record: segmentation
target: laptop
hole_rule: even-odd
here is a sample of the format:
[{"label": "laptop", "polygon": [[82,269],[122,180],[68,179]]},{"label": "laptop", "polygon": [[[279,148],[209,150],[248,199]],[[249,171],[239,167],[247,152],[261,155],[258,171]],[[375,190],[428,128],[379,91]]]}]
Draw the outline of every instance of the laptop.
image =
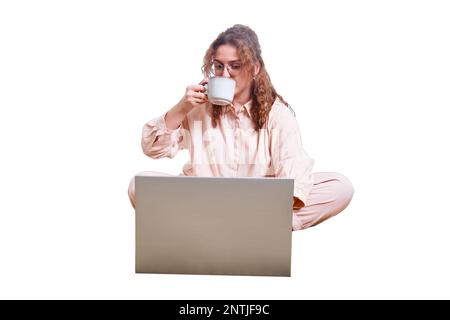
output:
[{"label": "laptop", "polygon": [[167,176],[143,176],[137,175],[135,179],[136,183],[136,273],[193,274],[265,276],[290,276],[291,270],[292,202],[294,179],[286,178],[246,178]]}]

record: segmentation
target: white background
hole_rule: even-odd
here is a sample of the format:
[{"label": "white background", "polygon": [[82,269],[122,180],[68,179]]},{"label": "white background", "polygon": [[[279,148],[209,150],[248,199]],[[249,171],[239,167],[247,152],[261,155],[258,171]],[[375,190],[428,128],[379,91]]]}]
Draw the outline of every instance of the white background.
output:
[{"label": "white background", "polygon": [[[0,298],[279,299],[323,298],[450,298],[450,243],[448,110],[450,106],[450,9],[447,1],[222,1],[0,1]],[[128,181],[137,171],[152,170],[178,174],[188,157],[182,152],[175,159],[151,160],[140,149],[141,128],[145,122],[163,113],[180,100],[186,86],[201,81],[200,65],[206,49],[219,33],[235,23],[250,25],[259,36],[268,70],[278,91],[296,110],[305,148],[316,161],[315,171],[337,171],[349,176],[356,190],[353,201],[342,214],[317,227],[293,234],[292,278],[166,275],[134,275],[134,215],[127,196]]]}]

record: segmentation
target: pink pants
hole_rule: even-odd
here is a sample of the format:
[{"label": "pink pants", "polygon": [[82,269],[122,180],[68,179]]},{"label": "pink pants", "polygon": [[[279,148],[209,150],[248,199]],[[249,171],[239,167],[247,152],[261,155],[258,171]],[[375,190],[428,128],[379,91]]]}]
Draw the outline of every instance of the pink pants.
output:
[{"label": "pink pants", "polygon": [[[319,224],[329,218],[336,215],[347,207],[351,200],[354,192],[351,182],[342,174],[330,172],[313,173],[314,183],[305,206],[298,210],[293,210],[293,230],[299,230],[308,228]],[[133,176],[130,182],[128,193],[131,203],[135,208],[135,185]],[[170,176],[170,174],[150,171],[139,173],[150,176]]]}]

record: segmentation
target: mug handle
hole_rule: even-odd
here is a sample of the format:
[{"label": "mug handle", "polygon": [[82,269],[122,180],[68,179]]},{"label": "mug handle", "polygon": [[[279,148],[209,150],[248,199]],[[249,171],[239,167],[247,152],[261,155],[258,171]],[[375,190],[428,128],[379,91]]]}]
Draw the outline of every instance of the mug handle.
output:
[{"label": "mug handle", "polygon": [[205,92],[206,93],[208,89],[208,80],[210,79],[206,79],[206,78],[202,80],[199,84],[203,86],[205,89],[204,93]]}]

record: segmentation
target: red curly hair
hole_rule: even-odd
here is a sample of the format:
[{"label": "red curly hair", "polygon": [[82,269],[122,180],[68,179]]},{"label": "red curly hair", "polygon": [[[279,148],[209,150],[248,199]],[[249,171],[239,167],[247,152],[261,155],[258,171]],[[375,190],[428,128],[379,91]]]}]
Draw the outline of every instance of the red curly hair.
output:
[{"label": "red curly hair", "polygon": [[[245,71],[250,72],[259,61],[260,67],[260,72],[254,77],[251,89],[251,93],[252,103],[251,114],[255,129],[258,130],[265,127],[271,107],[277,98],[281,101],[288,107],[288,103],[278,94],[272,84],[261,55],[261,48],[256,34],[252,29],[247,26],[237,24],[223,32],[214,40],[206,52],[203,61],[202,71],[205,77],[211,77],[213,74],[213,59],[218,48],[222,45],[228,44],[236,48]],[[220,120],[220,117],[224,110],[221,106],[213,104],[212,121],[212,126],[215,128]]]}]

